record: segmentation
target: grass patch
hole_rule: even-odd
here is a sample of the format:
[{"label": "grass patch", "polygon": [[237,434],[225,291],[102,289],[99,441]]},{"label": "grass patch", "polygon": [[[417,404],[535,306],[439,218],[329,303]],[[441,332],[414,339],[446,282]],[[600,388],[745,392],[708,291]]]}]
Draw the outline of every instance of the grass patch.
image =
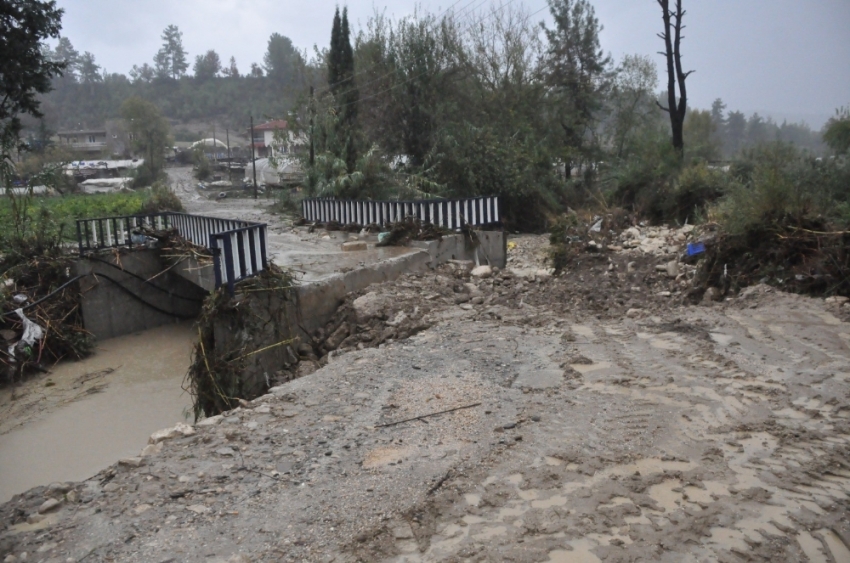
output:
[{"label": "grass patch", "polygon": [[40,197],[26,198],[18,197],[16,201],[19,212],[17,216],[12,201],[7,197],[0,198],[0,252],[8,252],[14,245],[15,239],[27,239],[36,231],[64,242],[75,241],[76,229],[75,223],[77,219],[137,214],[141,212],[150,195],[147,191],[130,193],[84,194],[73,194],[56,197]]}]

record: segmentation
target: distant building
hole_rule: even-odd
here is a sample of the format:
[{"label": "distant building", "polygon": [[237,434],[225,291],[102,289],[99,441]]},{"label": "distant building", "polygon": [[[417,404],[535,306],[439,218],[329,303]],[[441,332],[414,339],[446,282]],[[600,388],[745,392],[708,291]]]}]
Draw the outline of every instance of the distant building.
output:
[{"label": "distant building", "polygon": [[91,158],[100,156],[107,150],[107,133],[105,129],[87,129],[71,131],[60,131],[58,134],[60,146],[70,149],[73,153],[88,154]]},{"label": "distant building", "polygon": [[123,120],[108,120],[103,128],[98,128],[60,131],[57,135],[59,145],[68,149],[81,160],[114,157],[123,158],[132,157],[131,136],[127,131]]},{"label": "distant building", "polygon": [[[307,145],[306,136],[293,134],[285,120],[275,120],[254,126],[254,134],[252,141],[256,158],[269,158],[301,152]],[[252,138],[250,128],[247,132],[248,138]]]}]

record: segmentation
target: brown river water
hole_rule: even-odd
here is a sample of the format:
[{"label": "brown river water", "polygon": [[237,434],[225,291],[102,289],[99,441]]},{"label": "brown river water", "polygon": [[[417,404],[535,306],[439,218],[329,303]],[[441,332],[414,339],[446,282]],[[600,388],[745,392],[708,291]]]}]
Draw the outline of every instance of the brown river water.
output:
[{"label": "brown river water", "polygon": [[104,341],[98,347],[95,355],[80,362],[63,362],[53,367],[49,373],[32,378],[20,385],[0,387],[0,503],[35,486],[58,481],[78,481],[88,478],[121,458],[138,455],[152,432],[191,418],[191,397],[181,389],[197,334],[191,323],[181,323]]}]

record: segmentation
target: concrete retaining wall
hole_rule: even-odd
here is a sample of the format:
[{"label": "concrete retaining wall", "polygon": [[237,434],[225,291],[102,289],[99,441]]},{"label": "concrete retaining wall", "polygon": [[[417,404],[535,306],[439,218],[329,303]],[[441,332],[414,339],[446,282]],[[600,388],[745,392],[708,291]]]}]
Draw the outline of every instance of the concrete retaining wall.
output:
[{"label": "concrete retaining wall", "polygon": [[506,266],[507,251],[506,240],[506,234],[502,231],[475,231],[478,240],[477,244],[462,234],[450,235],[434,241],[415,241],[411,243],[411,247],[420,248],[428,252],[431,258],[430,266],[435,267],[450,260],[471,260],[476,261],[480,264],[486,264],[502,268]]},{"label": "concrete retaining wall", "polygon": [[76,265],[76,275],[87,275],[80,280],[82,299],[81,306],[85,328],[99,340],[103,340],[197,317],[200,311],[207,292],[196,285],[169,271],[161,274],[165,267],[161,262],[159,250],[140,250],[115,254],[104,254],[79,260]]}]

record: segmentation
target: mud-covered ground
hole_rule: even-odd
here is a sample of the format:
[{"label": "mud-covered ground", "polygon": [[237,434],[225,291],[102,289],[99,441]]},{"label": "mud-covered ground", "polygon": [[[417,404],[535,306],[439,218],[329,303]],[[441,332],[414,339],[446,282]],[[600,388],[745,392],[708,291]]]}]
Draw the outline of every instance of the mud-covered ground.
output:
[{"label": "mud-covered ground", "polygon": [[[2,506],[2,553],[38,561],[228,561],[630,561],[847,561],[847,493],[850,489],[848,384],[850,327],[837,318],[836,304],[758,289],[741,298],[710,306],[664,307],[638,318],[587,314],[528,298],[521,306],[462,303],[443,295],[423,318],[430,328],[376,348],[331,354],[329,364],[226,416],[149,449],[147,457],[124,461],[84,483],[35,489]],[[411,277],[373,288],[374,294],[431,291],[427,277]],[[381,425],[457,407],[469,408],[390,426]],[[532,284],[544,287],[568,281],[549,279]],[[399,313],[386,309],[380,315],[395,318]]]},{"label": "mud-covered ground", "polygon": [[460,262],[372,287],[350,298],[330,327],[303,348],[305,375],[230,413],[156,437],[139,458],[126,459],[82,483],[59,483],[31,490],[0,507],[0,555],[8,561],[204,561],[478,561],[555,562],[849,561],[848,494],[850,490],[850,329],[842,303],[785,294],[759,285],[724,301],[690,305],[685,297],[692,266],[669,267],[681,249],[667,243],[682,234],[670,231],[581,255],[560,277],[547,270],[545,237],[512,237],[508,269],[474,278]]}]

